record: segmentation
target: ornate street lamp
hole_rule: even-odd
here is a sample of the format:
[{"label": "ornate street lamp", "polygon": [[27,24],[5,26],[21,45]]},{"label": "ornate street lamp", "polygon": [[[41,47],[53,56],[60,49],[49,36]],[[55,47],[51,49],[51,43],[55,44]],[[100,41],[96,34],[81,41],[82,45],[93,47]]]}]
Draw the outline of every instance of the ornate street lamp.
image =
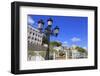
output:
[{"label": "ornate street lamp", "polygon": [[[50,44],[50,36],[56,36],[57,38],[59,31],[59,27],[57,26],[53,29],[51,28],[53,23],[53,21],[50,17],[47,21],[48,25],[45,29],[44,32],[43,32],[46,37],[47,41],[48,49],[47,47],[46,55],[45,59],[47,60],[51,59],[49,58],[50,56],[49,57]],[[38,21],[38,28],[40,31],[41,32],[42,32],[44,23],[42,19]]]}]

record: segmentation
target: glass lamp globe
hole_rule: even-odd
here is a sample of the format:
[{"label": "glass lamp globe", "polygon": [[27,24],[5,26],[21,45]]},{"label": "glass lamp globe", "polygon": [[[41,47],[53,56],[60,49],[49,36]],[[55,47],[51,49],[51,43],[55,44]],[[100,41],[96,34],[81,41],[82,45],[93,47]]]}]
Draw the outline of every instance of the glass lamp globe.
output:
[{"label": "glass lamp globe", "polygon": [[54,34],[57,36],[59,32],[59,29],[57,25],[54,30]]},{"label": "glass lamp globe", "polygon": [[53,20],[50,18],[46,21],[48,22],[48,26],[51,26],[53,24]]}]

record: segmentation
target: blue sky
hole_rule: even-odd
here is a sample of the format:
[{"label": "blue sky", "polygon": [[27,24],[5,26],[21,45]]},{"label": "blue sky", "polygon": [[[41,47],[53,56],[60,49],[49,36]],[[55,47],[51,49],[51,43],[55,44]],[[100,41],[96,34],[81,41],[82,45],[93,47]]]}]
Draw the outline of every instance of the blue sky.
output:
[{"label": "blue sky", "polygon": [[37,24],[38,20],[43,19],[44,23],[45,21],[44,28],[47,26],[47,20],[48,18],[52,18],[53,19],[53,23],[52,28],[56,27],[54,26],[59,26],[60,29],[58,37],[55,37],[51,36],[51,41],[55,40],[59,41],[63,43],[63,45],[66,45],[70,47],[70,46],[75,45],[76,45],[87,48],[88,42],[87,44],[88,40],[88,37],[87,39],[88,35],[87,36],[88,32],[88,17],[84,17],[72,16],[55,16],[41,15],[28,15],[28,24],[32,25],[32,26],[37,28],[38,26]]}]

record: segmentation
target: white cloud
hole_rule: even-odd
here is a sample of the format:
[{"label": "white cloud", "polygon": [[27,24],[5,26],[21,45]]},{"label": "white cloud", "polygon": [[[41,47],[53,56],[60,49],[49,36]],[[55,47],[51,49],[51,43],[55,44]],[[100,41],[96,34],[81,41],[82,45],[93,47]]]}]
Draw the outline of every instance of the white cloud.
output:
[{"label": "white cloud", "polygon": [[81,41],[81,39],[77,37],[73,37],[71,40],[73,41],[71,42],[77,42]]},{"label": "white cloud", "polygon": [[87,47],[86,46],[82,47],[87,50]]},{"label": "white cloud", "polygon": [[66,44],[69,42],[65,41],[62,43]]},{"label": "white cloud", "polygon": [[[62,41],[56,40],[57,42],[61,42]],[[55,40],[54,39],[54,41],[55,41]]]},{"label": "white cloud", "polygon": [[29,15],[28,18],[28,24],[33,25],[35,22]]},{"label": "white cloud", "polygon": [[64,46],[68,46],[68,42],[66,41],[64,41],[62,45]]}]

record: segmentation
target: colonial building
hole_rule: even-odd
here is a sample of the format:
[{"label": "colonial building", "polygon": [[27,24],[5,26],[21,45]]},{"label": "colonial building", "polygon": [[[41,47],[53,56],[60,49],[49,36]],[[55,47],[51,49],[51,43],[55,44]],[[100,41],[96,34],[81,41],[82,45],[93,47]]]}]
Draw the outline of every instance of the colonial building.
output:
[{"label": "colonial building", "polygon": [[54,47],[53,49],[54,49],[59,53],[55,54],[54,53],[54,58],[59,57],[60,50],[61,51],[66,55],[66,59],[74,59],[87,58],[87,52],[80,52],[77,50],[75,45],[73,45],[73,46],[69,48],[65,46]]},{"label": "colonial building", "polygon": [[[33,27],[34,26],[28,25],[27,28],[27,35],[28,49],[28,60],[44,60],[44,56],[43,58],[40,54],[42,52],[46,52],[47,48],[47,47],[42,45],[43,37],[43,33],[41,33],[38,29]],[[33,54],[34,54],[34,55],[33,56]]]},{"label": "colonial building", "polygon": [[43,34],[44,33],[40,33],[38,29],[35,28],[30,25],[28,25],[28,37],[27,35],[28,39],[28,43],[30,44],[41,45],[42,44]]},{"label": "colonial building", "polygon": [[54,52],[54,58],[57,59],[55,58],[60,58],[61,56],[59,55],[62,55],[64,60],[64,58],[67,59],[69,58],[69,49],[65,46],[58,46],[60,47],[56,47],[52,48],[54,49],[58,52],[55,54]]},{"label": "colonial building", "polygon": [[72,55],[72,59],[78,59],[83,58],[87,58],[87,52],[80,52],[77,50],[75,45],[74,44],[71,48]]}]

